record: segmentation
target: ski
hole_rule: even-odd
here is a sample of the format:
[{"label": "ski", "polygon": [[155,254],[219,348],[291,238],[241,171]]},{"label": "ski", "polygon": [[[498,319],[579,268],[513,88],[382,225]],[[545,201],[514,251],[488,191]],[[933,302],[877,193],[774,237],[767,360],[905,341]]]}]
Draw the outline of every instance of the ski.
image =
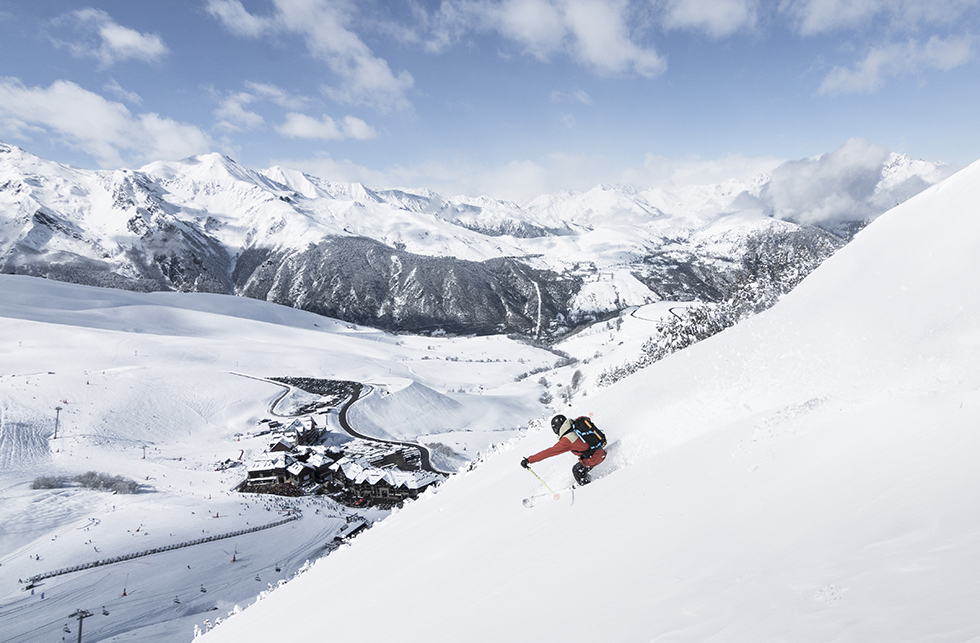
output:
[{"label": "ski", "polygon": [[522,500],[522,504],[528,508],[532,507],[545,501],[552,500],[571,499],[571,503],[574,504],[574,493],[575,485],[554,493],[544,492],[527,497]]}]

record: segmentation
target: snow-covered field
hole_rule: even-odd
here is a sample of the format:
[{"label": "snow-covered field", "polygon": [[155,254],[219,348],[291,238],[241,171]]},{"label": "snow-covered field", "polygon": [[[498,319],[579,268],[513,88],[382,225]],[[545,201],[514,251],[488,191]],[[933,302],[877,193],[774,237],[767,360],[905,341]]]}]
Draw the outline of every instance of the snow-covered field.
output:
[{"label": "snow-covered field", "polygon": [[[554,364],[556,355],[499,337],[458,339],[394,336],[257,301],[215,295],[141,294],[82,287],[26,277],[0,275],[0,578],[0,642],[75,639],[77,622],[66,617],[78,608],[94,612],[82,625],[86,640],[189,641],[194,628],[254,601],[258,594],[324,553],[323,547],[347,529],[348,519],[379,520],[389,512],[345,509],[326,499],[288,499],[238,494],[232,488],[245,477],[245,463],[265,449],[267,437],[244,437],[262,428],[283,388],[255,379],[278,376],[357,380],[371,385],[372,394],[360,404],[366,421],[393,412],[379,401],[396,399],[400,425],[387,428],[399,438],[442,443],[458,453],[457,465],[509,438],[540,413],[540,385],[513,381],[520,373]],[[32,591],[17,581],[59,569],[273,523],[299,510],[304,518],[279,527],[41,580]],[[120,496],[76,487],[33,491],[30,483],[39,476],[76,475],[90,471],[129,478],[142,484],[144,493]],[[340,431],[335,413],[331,413],[331,429]],[[236,466],[216,472],[229,459]]]},{"label": "snow-covered field", "polygon": [[[558,348],[582,361],[553,371],[556,355],[502,338],[427,338],[393,336],[254,301],[202,295],[136,295],[0,275],[0,459],[0,630],[3,641],[74,640],[76,608],[94,613],[84,621],[85,641],[183,641],[218,618],[225,619],[203,641],[353,640],[364,641],[980,641],[980,466],[980,291],[974,283],[980,264],[980,164],[976,164],[880,217],[771,310],[602,390],[591,384],[603,369],[631,359],[668,304],[649,305],[575,335]],[[216,463],[259,451],[261,439],[238,441],[235,435],[255,427],[282,390],[242,375],[338,378],[372,384],[372,393],[352,415],[367,431],[446,444],[480,463],[391,515],[367,514],[374,526],[240,613],[228,616],[280,578],[290,578],[348,523],[347,512],[323,500],[272,501],[229,492],[241,473],[212,471]],[[593,485],[569,491],[571,456],[544,461],[534,468],[562,496],[525,509],[520,500],[543,490],[519,459],[550,445],[555,437],[540,420],[555,409],[592,416],[618,445]],[[44,580],[31,595],[16,579],[59,567],[279,520],[289,508],[302,510],[302,519],[268,530]],[[124,475],[144,483],[147,492],[126,497],[78,489],[30,490],[30,481],[40,474],[91,470]],[[581,381],[570,410],[558,405],[576,370]],[[55,406],[61,406],[59,438],[52,439]],[[428,418],[417,431],[405,418],[417,413]],[[545,389],[555,398],[550,410],[538,403]]]}]

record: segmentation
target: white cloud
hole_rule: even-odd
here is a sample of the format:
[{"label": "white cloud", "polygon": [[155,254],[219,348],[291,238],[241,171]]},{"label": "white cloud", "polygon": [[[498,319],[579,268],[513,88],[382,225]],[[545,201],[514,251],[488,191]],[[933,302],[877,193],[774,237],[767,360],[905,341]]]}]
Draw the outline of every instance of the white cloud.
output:
[{"label": "white cloud", "polygon": [[[523,201],[561,189],[568,185],[569,176],[556,171],[556,167],[565,164],[545,158],[541,163],[529,160],[515,160],[496,166],[457,161],[450,163],[438,161],[426,161],[410,166],[397,166],[380,170],[363,166],[348,160],[336,160],[326,154],[310,159],[275,160],[274,164],[299,170],[332,181],[355,182],[377,188],[427,188],[445,196],[473,196],[488,195],[495,198]],[[586,187],[593,187],[595,183],[591,183]]]},{"label": "white cloud", "polygon": [[534,159],[516,159],[493,165],[463,160],[452,162],[429,161],[383,169],[365,167],[348,160],[335,160],[327,155],[305,160],[278,160],[275,164],[300,170],[332,181],[357,182],[376,188],[428,188],[444,196],[488,196],[520,203],[564,190],[585,192],[600,184],[624,184],[644,188],[659,188],[669,192],[690,186],[717,185],[731,180],[750,183],[769,175],[760,199],[742,199],[741,206],[761,209],[777,217],[815,225],[830,225],[843,220],[852,221],[874,216],[943,177],[941,172],[934,176],[910,176],[887,184],[885,168],[896,157],[886,148],[855,137],[834,151],[811,159],[788,161],[779,158],[730,155],[710,160],[697,157],[669,158],[648,153],[639,165],[618,164],[604,155],[553,153]]},{"label": "white cloud", "polygon": [[276,128],[281,135],[293,138],[332,140],[356,139],[361,140],[370,139],[377,137],[377,132],[361,119],[351,116],[347,116],[339,122],[327,115],[319,119],[298,113],[288,113],[285,122]]},{"label": "white cloud", "polygon": [[818,92],[823,95],[874,92],[892,78],[921,74],[928,70],[948,70],[961,65],[973,58],[973,35],[957,35],[950,33],[951,28],[967,34],[976,29],[979,0],[826,0],[782,0],[777,11],[789,17],[799,35],[806,37],[821,36],[850,32],[871,43],[863,59],[856,61],[850,66],[836,66],[822,81]]},{"label": "white cloud", "polygon": [[836,150],[812,159],[785,162],[772,172],[771,179],[762,196],[764,202],[775,217],[807,224],[827,224],[843,220],[857,221],[877,213],[872,209],[872,201],[886,162],[891,158],[888,149],[859,138],[849,140]]},{"label": "white cloud", "polygon": [[378,135],[377,131],[360,118],[349,115],[344,117],[343,122],[343,130],[348,138],[360,140],[375,139]]},{"label": "white cloud", "polygon": [[666,63],[655,49],[638,43],[629,29],[635,22],[634,15],[648,10],[644,4],[620,0],[444,0],[431,16],[424,16],[420,21],[430,34],[426,42],[430,50],[442,51],[474,32],[492,32],[516,44],[527,54],[541,61],[549,61],[557,55],[565,55],[601,75],[635,75],[654,78],[665,71]]},{"label": "white cloud", "polygon": [[741,31],[750,31],[756,27],[758,16],[757,0],[669,0],[665,8],[664,26],[669,29],[682,29],[702,31],[715,38],[720,38],[732,35]]},{"label": "white cloud", "polygon": [[592,105],[593,101],[590,95],[583,90],[576,90],[576,91],[565,93],[567,92],[553,91],[551,94],[551,100],[556,103],[580,103],[584,105]]},{"label": "white cloud", "polygon": [[96,58],[105,68],[117,62],[132,59],[148,62],[157,61],[169,52],[161,37],[155,34],[146,34],[118,24],[105,11],[88,8],[63,15],[54,21],[55,26],[66,25],[72,27],[80,39],[62,42],[56,39],[55,44],[66,47],[76,56]]},{"label": "white cloud", "polygon": [[309,106],[313,101],[306,97],[292,94],[274,85],[266,83],[246,82],[246,91],[232,92],[221,97],[214,115],[219,119],[216,127],[229,132],[259,129],[266,125],[267,119],[257,111],[262,102],[271,103],[287,110],[284,121],[274,128],[280,135],[291,138],[330,140],[366,140],[378,137],[377,131],[362,119],[349,115],[337,120],[327,115],[317,118],[296,111]]},{"label": "white cloud", "polygon": [[244,84],[248,91],[231,92],[220,98],[219,106],[214,113],[219,120],[216,126],[221,129],[229,131],[236,131],[257,129],[265,125],[266,119],[250,106],[264,101],[272,103],[284,109],[295,111],[307,107],[312,101],[306,97],[292,94],[272,84],[248,81]]},{"label": "white cloud", "polygon": [[669,190],[692,185],[708,185],[717,184],[733,179],[746,182],[750,182],[761,174],[768,174],[785,161],[774,157],[747,157],[742,155],[732,154],[714,159],[703,159],[699,157],[669,158],[652,154],[646,154],[642,166],[635,168],[628,168],[622,173],[620,181],[628,184],[665,189]]},{"label": "white cloud", "polygon": [[248,92],[233,92],[224,97],[215,111],[215,115],[219,120],[216,126],[220,129],[234,131],[253,129],[259,128],[265,123],[265,119],[258,113],[246,108],[256,100],[256,96]]},{"label": "white cloud", "polygon": [[980,6],[980,0],[782,0],[779,6],[781,11],[791,17],[800,33],[807,36],[841,30],[857,29],[871,26],[874,22],[883,23],[891,30],[915,31],[928,25],[955,25],[964,15]]},{"label": "white cloud", "polygon": [[230,31],[238,35],[248,37],[258,37],[277,31],[276,20],[262,17],[254,16],[247,11],[239,0],[209,0],[207,4],[207,11],[215,17]]},{"label": "white cloud", "polygon": [[497,6],[484,4],[482,11],[500,33],[522,45],[529,54],[544,61],[561,47],[567,31],[564,17],[559,7],[546,0],[507,0]]},{"label": "white cloud", "polygon": [[102,88],[111,94],[112,94],[125,101],[135,105],[141,105],[143,101],[141,96],[139,94],[125,90],[115,79],[111,79]]},{"label": "white cloud", "polygon": [[574,35],[573,56],[602,74],[620,74],[631,73],[650,78],[658,76],[666,70],[666,63],[653,49],[640,47],[630,38],[627,22],[628,3],[624,1],[594,0],[564,0],[563,11],[570,30]]},{"label": "white cloud", "polygon": [[853,68],[835,67],[824,79],[819,89],[819,94],[839,94],[873,92],[881,87],[887,79],[920,73],[928,69],[949,70],[966,63],[973,58],[973,36],[941,38],[934,36],[923,45],[913,40],[903,43],[884,45],[873,49]]},{"label": "white cloud", "polygon": [[59,80],[46,87],[27,87],[17,78],[0,78],[0,134],[29,139],[32,133],[42,132],[92,156],[102,167],[113,168],[138,165],[154,160],[180,158],[209,151],[211,140],[207,133],[194,126],[162,117],[154,113],[132,114],[123,104],[110,101],[71,82]]},{"label": "white cloud", "polygon": [[322,120],[298,113],[289,113],[284,123],[276,128],[281,135],[293,138],[301,138],[331,140],[341,140],[343,136],[335,120],[325,115]]},{"label": "white cloud", "polygon": [[769,173],[784,160],[769,157],[753,158],[734,155],[712,160],[695,158],[671,159],[650,155],[638,166],[620,165],[601,155],[554,152],[535,159],[516,159],[495,164],[489,164],[457,159],[453,162],[427,161],[408,166],[398,166],[384,169],[368,168],[346,160],[340,161],[324,156],[303,160],[278,160],[276,164],[297,169],[329,180],[361,183],[375,188],[428,188],[446,196],[471,196],[488,195],[495,198],[526,202],[542,195],[566,190],[585,191],[604,183],[633,185],[639,187],[658,187],[670,190],[691,185],[717,184],[730,179],[750,181],[761,173]]},{"label": "white cloud", "polygon": [[781,4],[781,8],[795,19],[799,32],[804,35],[811,35],[841,29],[851,29],[867,22],[883,9],[881,0],[784,0]]},{"label": "white cloud", "polygon": [[400,182],[398,170],[380,171],[357,164],[349,160],[336,160],[327,155],[321,155],[310,159],[272,159],[272,165],[298,170],[313,176],[336,182],[359,183],[373,187],[392,187],[396,186],[411,187],[411,182]]},{"label": "white cloud", "polygon": [[274,0],[274,13],[268,17],[260,17],[250,14],[238,0],[209,0],[207,10],[232,32],[246,37],[259,37],[283,33],[301,36],[310,54],[325,63],[339,79],[339,85],[326,88],[327,94],[336,100],[344,103],[369,105],[383,111],[408,107],[406,93],[414,86],[414,80],[408,72],[394,74],[385,60],[376,56],[351,28],[355,6],[345,0]]},{"label": "white cloud", "polygon": [[245,86],[257,96],[268,100],[285,109],[295,110],[302,109],[309,105],[312,101],[308,97],[292,94],[272,84],[248,81]]}]

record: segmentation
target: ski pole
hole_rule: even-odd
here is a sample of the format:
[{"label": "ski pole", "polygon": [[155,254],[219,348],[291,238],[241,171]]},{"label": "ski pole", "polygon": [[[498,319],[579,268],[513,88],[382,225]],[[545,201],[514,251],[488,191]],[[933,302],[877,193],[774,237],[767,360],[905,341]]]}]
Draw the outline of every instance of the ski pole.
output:
[{"label": "ski pole", "polygon": [[553,494],[553,497],[556,501],[560,498],[559,493],[553,491],[541,477],[528,466],[525,468],[532,473],[543,485],[549,492]]}]

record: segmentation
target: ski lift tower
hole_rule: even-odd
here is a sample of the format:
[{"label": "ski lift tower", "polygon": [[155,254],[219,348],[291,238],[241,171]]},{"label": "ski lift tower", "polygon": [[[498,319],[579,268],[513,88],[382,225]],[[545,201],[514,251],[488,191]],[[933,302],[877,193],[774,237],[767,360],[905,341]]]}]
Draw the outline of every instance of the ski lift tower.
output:
[{"label": "ski lift tower", "polygon": [[94,614],[86,610],[82,610],[78,609],[75,613],[69,615],[69,618],[78,618],[78,643],[81,643],[82,639],[82,627],[83,619],[90,617]]},{"label": "ski lift tower", "polygon": [[[92,612],[85,610],[78,609],[67,618],[78,618],[78,643],[81,643],[82,639],[82,627],[83,619],[93,616]],[[104,605],[102,611],[103,616],[108,616],[110,614]],[[65,625],[64,631],[70,633],[70,629]]]},{"label": "ski lift tower", "polygon": [[56,409],[56,421],[53,439],[57,439],[58,430],[60,421],[60,412],[63,408],[60,406],[56,406],[55,411]]}]

